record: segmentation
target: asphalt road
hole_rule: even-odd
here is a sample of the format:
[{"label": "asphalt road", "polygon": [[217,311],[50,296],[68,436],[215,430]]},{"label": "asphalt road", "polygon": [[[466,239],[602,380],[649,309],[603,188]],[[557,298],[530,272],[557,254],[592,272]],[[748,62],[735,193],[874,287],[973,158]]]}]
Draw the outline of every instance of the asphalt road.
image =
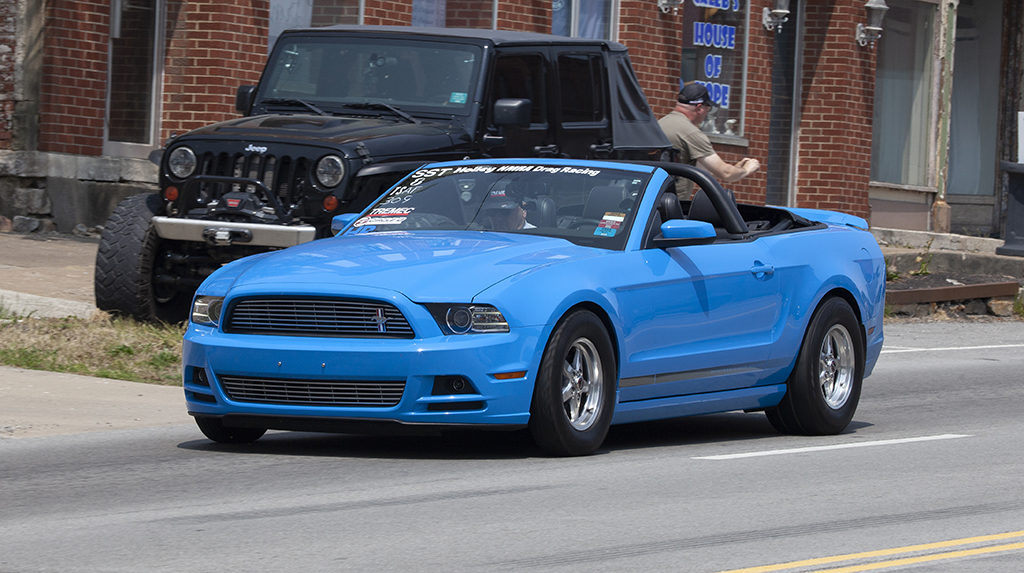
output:
[{"label": "asphalt road", "polygon": [[357,437],[275,432],[249,447],[212,445],[192,425],[0,440],[0,572],[85,571],[670,571],[709,572],[782,564],[778,571],[859,570],[1024,571],[1024,445],[1024,384],[1024,322],[887,324],[887,348],[873,376],[866,380],[862,404],[848,433],[832,437],[795,437],[776,434],[762,415],[735,413],[616,427],[599,455],[572,459],[545,458],[519,434],[476,434],[433,437]]}]

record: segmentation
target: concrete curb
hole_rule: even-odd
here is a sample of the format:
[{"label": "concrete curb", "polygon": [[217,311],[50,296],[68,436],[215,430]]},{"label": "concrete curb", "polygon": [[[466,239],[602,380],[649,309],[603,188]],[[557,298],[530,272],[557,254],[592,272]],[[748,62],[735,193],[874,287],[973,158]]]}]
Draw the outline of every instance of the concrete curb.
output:
[{"label": "concrete curb", "polygon": [[5,290],[0,290],[0,309],[21,316],[31,316],[45,318],[63,318],[71,316],[82,318],[89,318],[98,312],[94,305],[55,298],[45,297]]}]

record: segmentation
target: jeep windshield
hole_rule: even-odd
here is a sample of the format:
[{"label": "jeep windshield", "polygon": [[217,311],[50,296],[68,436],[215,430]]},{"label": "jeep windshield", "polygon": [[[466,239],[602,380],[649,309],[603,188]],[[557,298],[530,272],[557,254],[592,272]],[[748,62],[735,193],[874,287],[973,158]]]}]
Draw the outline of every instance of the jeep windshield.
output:
[{"label": "jeep windshield", "polygon": [[481,49],[473,45],[401,40],[310,37],[283,37],[270,59],[256,98],[256,106],[277,113],[306,113],[315,109],[334,114],[373,115],[404,121],[405,113],[427,112],[449,115],[466,115],[470,113],[481,60]]},{"label": "jeep windshield", "polygon": [[344,234],[433,231],[486,231],[519,233],[562,238],[580,245],[619,250],[624,247],[634,216],[634,206],[652,174],[648,172],[609,168],[605,165],[580,163],[559,164],[553,163],[504,162],[500,163],[461,163],[450,167],[442,166],[417,170],[386,193],[347,230]]}]

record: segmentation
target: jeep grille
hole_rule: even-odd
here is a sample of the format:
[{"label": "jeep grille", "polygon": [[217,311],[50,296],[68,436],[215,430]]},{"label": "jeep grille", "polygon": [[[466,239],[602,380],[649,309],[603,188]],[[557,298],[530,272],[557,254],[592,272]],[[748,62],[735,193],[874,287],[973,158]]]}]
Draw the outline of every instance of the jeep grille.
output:
[{"label": "jeep grille", "polygon": [[[263,155],[258,153],[236,154],[207,152],[202,154],[199,174],[256,179],[262,181],[278,198],[283,206],[289,211],[301,201],[307,184],[307,175],[310,169],[310,161],[302,157]],[[243,190],[242,185],[234,184],[214,192],[212,187],[223,184],[211,183],[204,183],[199,192],[208,200],[221,196],[227,192]],[[256,191],[250,184],[244,190],[251,193]]]},{"label": "jeep grille", "polygon": [[245,299],[232,306],[224,323],[224,331],[229,333],[297,336],[376,338],[414,338],[414,333],[407,320],[397,308],[386,302],[365,300],[325,299]]}]

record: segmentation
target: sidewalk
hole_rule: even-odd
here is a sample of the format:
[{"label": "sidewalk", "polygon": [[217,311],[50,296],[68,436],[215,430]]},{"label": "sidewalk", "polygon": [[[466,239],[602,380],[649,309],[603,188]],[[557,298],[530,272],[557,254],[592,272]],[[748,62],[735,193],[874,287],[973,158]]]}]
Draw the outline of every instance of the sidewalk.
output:
[{"label": "sidewalk", "polygon": [[180,387],[164,386],[49,372],[36,371],[0,366],[0,439],[40,436],[185,424],[192,424],[192,420],[186,411],[183,392]]},{"label": "sidewalk", "polygon": [[30,235],[0,232],[0,308],[22,315],[32,314],[38,317],[55,317],[76,316],[87,318],[94,312],[93,275],[98,239],[76,237],[64,235]]}]

